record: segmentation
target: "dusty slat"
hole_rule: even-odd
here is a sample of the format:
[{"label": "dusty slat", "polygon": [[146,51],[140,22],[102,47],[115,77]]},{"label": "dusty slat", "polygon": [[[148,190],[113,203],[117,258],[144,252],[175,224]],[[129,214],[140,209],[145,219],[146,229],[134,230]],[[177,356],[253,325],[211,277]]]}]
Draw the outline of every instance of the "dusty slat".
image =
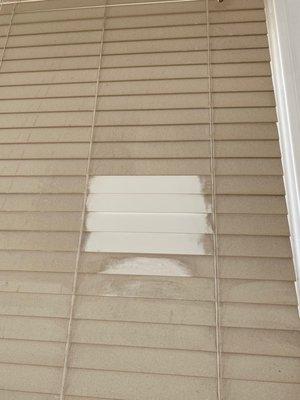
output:
[{"label": "dusty slat", "polygon": [[[210,29],[210,36],[227,36],[255,34],[266,34],[267,32],[266,26],[264,22],[254,22],[248,21],[250,22],[243,22],[227,23],[223,24],[221,23],[217,23],[211,24]],[[213,3],[210,4],[213,5]]]},{"label": "dusty slat", "polygon": [[6,363],[25,364],[30,365],[34,365],[61,366],[63,361],[63,343],[43,342],[38,341],[12,340],[0,340],[0,350],[1,362]]},{"label": "dusty slat", "polygon": [[201,278],[173,277],[149,277],[107,275],[81,274],[78,284],[78,293],[98,296],[130,297],[157,298],[195,300],[202,300],[204,301],[213,299],[213,283],[211,279]]},{"label": "dusty slat", "polygon": [[6,271],[1,271],[0,273],[1,291],[10,292],[23,292],[38,293],[61,294],[71,294],[72,279],[72,275],[65,273],[58,273],[38,272]]},{"label": "dusty slat", "polygon": [[58,393],[61,373],[61,368],[42,366],[23,366],[25,365],[7,364],[4,363],[0,365],[1,376],[0,381],[2,389],[14,390],[21,391],[53,393],[53,394]]},{"label": "dusty slat", "polygon": [[74,320],[73,343],[108,345],[114,345],[155,348],[196,350],[215,351],[214,336],[214,328],[205,326],[188,326],[156,324],[119,322],[113,321],[92,321]]},{"label": "dusty slat", "polygon": [[205,5],[202,1],[194,3],[186,4],[167,2],[161,4],[157,4],[154,8],[151,3],[149,4],[146,3],[137,5],[134,7],[125,3],[122,7],[107,7],[107,16],[116,18],[125,16],[129,15],[130,16],[149,15],[153,15],[167,13],[171,14],[189,12],[203,12],[205,9]]},{"label": "dusty slat", "polygon": [[141,322],[187,325],[214,325],[214,304],[211,302],[195,302],[166,300],[144,299],[133,299],[103,298],[91,296],[78,296],[75,311],[75,318],[85,319],[102,320]]},{"label": "dusty slat", "polygon": [[250,196],[244,195],[240,196],[232,195],[221,195],[217,197],[217,204],[219,213],[232,214],[238,213],[245,214],[286,214],[287,210],[283,196]]},{"label": "dusty slat", "polygon": [[222,332],[223,342],[223,350],[227,353],[244,353],[256,355],[282,356],[287,357],[299,357],[300,353],[300,344],[299,340],[300,332],[292,331],[269,330],[259,329],[256,330],[252,329],[228,328],[224,328]]},{"label": "dusty slat", "polygon": [[201,93],[199,94],[183,94],[179,95],[175,94],[169,95],[162,95],[164,94],[147,96],[140,95],[134,96],[116,96],[100,97],[98,104],[98,110],[134,110],[143,109],[147,110],[156,109],[167,109],[176,108],[180,109],[189,108],[208,108],[208,98],[207,93]]},{"label": "dusty slat", "polygon": [[205,9],[205,5],[202,1],[194,3],[185,4],[166,2],[161,4],[157,4],[154,8],[151,3],[147,5],[147,2],[143,4],[137,5],[134,7],[125,4],[123,7],[107,7],[107,17],[119,17],[129,15],[135,16],[144,15],[153,15],[165,13],[171,13],[198,12],[203,12]]},{"label": "dusty slat", "polygon": [[42,232],[34,231],[29,233],[24,231],[1,231],[0,234],[1,242],[0,249],[5,250],[31,250],[66,251],[75,251],[77,247],[78,237],[79,233],[72,232]]},{"label": "dusty slat", "polygon": [[280,195],[284,194],[284,189],[283,184],[282,177],[276,176],[245,176],[241,177],[237,176],[217,176],[216,181],[217,190],[217,194],[237,194],[244,195],[242,194],[253,195]]},{"label": "dusty slat", "polygon": [[[130,80],[141,79],[170,78],[197,77],[206,74],[206,64],[189,63],[185,52],[185,58],[178,60],[177,64],[172,63],[172,58],[170,59],[171,69],[163,65],[159,62],[151,66],[128,67],[102,68],[100,75],[102,80]],[[97,56],[88,56],[86,57],[69,57],[22,60],[22,64],[17,60],[7,60],[2,62],[2,73],[15,72],[52,71],[92,69],[96,69],[98,65],[98,60]],[[270,72],[269,62],[262,62],[212,64],[212,73],[214,77],[237,76],[270,76]]]},{"label": "dusty slat", "polygon": [[26,99],[18,100],[20,99],[7,100],[3,101],[0,109],[0,113],[8,113],[31,112],[37,112],[70,111],[87,111],[92,110],[92,104],[93,102],[91,97],[75,97],[73,98],[66,98],[60,99],[54,98],[39,99],[35,100],[31,99]]},{"label": "dusty slat", "polygon": [[222,279],[220,286],[220,296],[222,301],[233,302],[247,302],[251,303],[278,304],[283,305],[285,304],[290,305],[294,305],[297,303],[295,294],[293,290],[293,282],[267,281],[256,281],[237,279],[239,280],[231,279]]},{"label": "dusty slat", "polygon": [[[206,174],[209,170],[209,159],[166,159],[158,159],[154,157],[154,159],[143,160],[131,159],[104,160],[98,159],[92,160],[91,167],[91,175],[98,175],[118,174],[122,173],[125,174],[135,173],[137,167],[139,167],[139,171],[145,175],[149,175],[160,171],[167,175],[178,174],[195,174],[201,172]],[[68,160],[22,160],[18,163],[14,160],[6,160],[0,161],[0,176],[49,176],[56,175],[72,177],[72,176],[85,175],[86,167],[86,160],[82,159]],[[276,172],[273,169],[272,173]]]},{"label": "dusty slat", "polygon": [[59,177],[55,176],[49,177],[21,177],[14,176],[10,177],[0,177],[0,193],[42,193],[84,193],[84,181],[83,177]]},{"label": "dusty slat", "polygon": [[56,400],[57,395],[53,394],[47,394],[30,392],[18,391],[12,390],[0,389],[0,393],[3,397],[6,400]]},{"label": "dusty slat", "polygon": [[21,47],[19,48],[10,48],[6,49],[4,58],[7,60],[17,59],[40,58],[70,56],[77,56],[94,55],[99,54],[100,48],[98,43],[93,43],[89,44],[79,44],[44,46]]},{"label": "dusty slat", "polygon": [[[76,127],[38,128],[31,127],[27,128],[18,128],[2,129],[0,136],[0,143],[43,143],[48,142],[46,143],[81,142],[88,142],[89,139],[90,129],[89,127]],[[99,133],[97,136],[99,137]]]},{"label": "dusty slat", "polygon": [[[159,65],[155,66],[112,68],[102,69],[100,76],[101,81],[111,81],[126,80],[147,79],[180,78],[188,77],[186,78],[196,78],[200,76],[206,76],[207,73],[206,64],[199,64],[195,65],[173,65],[172,68],[165,66],[161,66]],[[212,66],[212,72],[215,77],[224,76],[270,76],[270,68],[268,63],[263,63],[251,64],[221,64]],[[61,65],[62,70],[65,63],[62,60],[60,65]],[[53,60],[53,67],[51,64],[51,68],[55,69],[55,64]],[[79,59],[74,61],[74,63],[79,63]],[[12,68],[14,66],[11,61]],[[183,59],[180,64],[183,64]],[[80,68],[81,64],[77,67]]]},{"label": "dusty slat", "polygon": [[11,36],[20,36],[20,40],[26,40],[26,38],[22,38],[22,35],[47,34],[55,34],[59,32],[65,33],[66,32],[94,30],[101,30],[103,26],[103,20],[101,16],[88,19],[80,19],[70,20],[66,19],[62,21],[57,20],[55,21],[49,21],[30,23],[25,23],[13,24],[11,28]]},{"label": "dusty slat", "polygon": [[114,144],[108,143],[94,144],[92,157],[97,158],[152,158],[210,158],[210,153],[209,142],[203,141],[200,143],[192,141],[186,142],[176,142],[160,142],[156,143],[152,142],[140,143],[118,143]]},{"label": "dusty slat", "polygon": [[251,256],[274,257],[291,257],[291,251],[289,237],[275,236],[277,237],[263,236],[250,236],[246,235],[242,236],[238,235],[220,235],[219,238],[220,250],[220,254],[226,256]]},{"label": "dusty slat", "polygon": [[[155,13],[159,14],[167,11],[171,13],[189,11],[195,11],[193,12],[201,11],[205,11],[205,3],[202,1],[195,4],[190,4],[186,7],[182,7],[186,5],[179,4],[173,3],[158,4],[155,8],[150,6],[152,4],[142,4],[138,6],[134,7],[134,11],[131,10],[132,6],[114,7],[108,8],[108,16],[113,17],[128,15],[132,15],[155,14]],[[250,12],[242,5],[241,8],[237,7],[238,10],[242,10],[236,14],[240,16],[240,17],[245,16]],[[228,13],[224,10],[217,10],[222,14],[223,18]],[[261,9],[262,5],[261,2],[258,8],[256,3],[253,7],[255,10],[256,8]],[[214,9],[211,9],[212,13],[214,13]],[[234,12],[234,6],[232,10]]]},{"label": "dusty slat", "polygon": [[38,344],[39,341],[60,342],[64,342],[67,334],[67,320],[60,318],[50,318],[18,316],[1,315],[0,319],[1,323],[1,335],[2,339],[28,340],[37,341]]},{"label": "dusty slat", "polygon": [[67,176],[73,176],[84,175],[86,171],[86,159],[55,159],[21,159],[18,161],[14,160],[16,159],[10,160],[5,159],[0,161],[0,176],[50,176],[54,175]]},{"label": "dusty slat", "polygon": [[59,71],[34,71],[35,68],[39,68],[33,62],[32,64],[33,71],[23,72],[2,72],[0,75],[0,86],[8,86],[27,85],[34,84],[32,85],[43,84],[66,83],[77,82],[81,83],[86,82],[96,82],[97,73],[96,68],[92,69],[78,68],[77,70]]},{"label": "dusty slat", "polygon": [[[71,367],[83,369],[108,370],[119,370],[129,372],[151,373],[175,375],[177,376],[184,375],[208,377],[215,377],[215,353],[212,352],[186,351],[171,350],[121,347],[115,346],[110,347],[98,345],[73,344],[71,349],[70,362]],[[157,359],[160,359],[160,366],[157,365]]]},{"label": "dusty slat", "polygon": [[[112,127],[95,127],[95,142],[100,141],[162,141],[162,137],[165,140],[209,140],[208,125],[204,124],[197,124],[193,125],[181,125],[161,126],[157,125],[147,126],[143,125],[142,127],[134,126],[128,127],[124,126]],[[216,139],[221,140],[261,140],[268,139],[272,140],[278,138],[276,124],[270,123],[234,123],[232,124],[215,124],[215,129]],[[62,132],[70,132],[69,136],[73,132],[77,132],[75,128],[71,128],[69,131],[65,128]],[[57,128],[53,128],[52,132],[61,132]],[[46,129],[41,129],[42,133]]]},{"label": "dusty slat", "polygon": [[115,42],[147,40],[179,38],[190,38],[205,37],[206,33],[206,25],[201,25],[191,24],[187,25],[152,27],[120,29],[107,29],[105,33],[105,42]]},{"label": "dusty slat", "polygon": [[14,24],[31,23],[53,21],[61,21],[77,19],[101,18],[104,14],[104,8],[98,8],[82,8],[66,10],[57,10],[46,12],[38,12],[38,10],[31,12],[19,13],[17,12],[14,19]]},{"label": "dusty slat", "polygon": [[165,52],[184,51],[194,51],[205,50],[207,47],[207,38],[192,38],[190,39],[165,39],[146,41],[132,41],[116,43],[109,43],[105,42],[103,48],[103,55],[124,54],[147,53]]},{"label": "dusty slat", "polygon": [[[213,257],[209,256],[203,256],[200,258],[196,256],[180,255],[148,255],[113,253],[86,253],[81,255],[80,266],[80,271],[87,273],[112,274],[148,276],[169,276],[200,277],[213,277]],[[268,280],[271,275],[273,280],[294,281],[294,276],[292,260],[288,258],[260,257],[237,257],[224,256],[219,258],[220,277],[225,278]],[[56,255],[55,259],[61,259],[67,269],[70,258]],[[18,259],[15,257],[9,264],[10,266],[14,260],[16,269],[21,268],[17,263]],[[59,270],[52,265],[46,266],[55,270]],[[38,270],[37,266],[33,265],[31,270]]]},{"label": "dusty slat", "polygon": [[9,195],[1,194],[0,197],[1,211],[6,211],[10,212],[19,211],[33,211],[31,212],[42,211],[48,212],[55,211],[80,211],[82,207],[83,201],[83,197],[80,195],[58,195],[36,194],[30,194],[20,195],[16,194]]},{"label": "dusty slat", "polygon": [[[83,5],[82,0],[64,0],[60,1],[54,0],[50,0],[52,1],[48,1],[42,2],[38,4],[32,4],[24,2],[23,3],[18,5],[17,10],[18,13],[30,12],[36,12],[37,10],[50,11],[54,9],[58,9],[82,7]],[[97,6],[105,4],[101,1],[92,0],[88,0],[84,3],[86,7],[92,7],[97,5],[99,5]]]},{"label": "dusty slat", "polygon": [[225,176],[227,175],[256,176],[282,176],[282,166],[279,158],[253,158],[226,158],[216,159],[215,163],[216,169],[217,174]]},{"label": "dusty slat", "polygon": [[31,293],[10,293],[0,292],[1,304],[0,310],[2,315],[17,316],[40,317],[53,317],[66,318],[68,314],[69,300],[70,296],[66,295],[35,294]]},{"label": "dusty slat", "polygon": [[278,357],[251,355],[240,355],[226,354],[224,357],[224,377],[227,378],[263,381],[268,381],[290,383],[299,383],[300,358]]},{"label": "dusty slat", "polygon": [[82,273],[93,274],[125,275],[154,276],[189,277],[209,277],[213,276],[213,257],[208,255],[200,258],[194,255],[154,255],[129,254],[119,253],[82,253],[80,259],[79,271]]},{"label": "dusty slat", "polygon": [[[194,175],[200,172],[206,175],[209,174],[209,159],[173,159],[112,159],[104,160],[100,159],[91,161],[91,176],[112,175],[135,175],[138,169],[139,174],[145,175],[162,174],[167,176],[176,175]],[[210,193],[209,188],[206,193]]]},{"label": "dusty slat", "polygon": [[251,279],[263,279],[268,280],[271,276],[273,280],[286,281],[294,281],[294,276],[293,263],[291,258],[257,257],[234,257],[226,256],[219,259],[220,276],[224,278]]},{"label": "dusty slat", "polygon": [[71,158],[87,158],[88,150],[88,143],[75,143],[71,144],[67,143],[55,143],[51,144],[47,143],[48,144],[12,144],[6,145],[2,144],[0,151],[0,157],[4,159],[20,159],[49,158],[60,158],[64,159]]},{"label": "dusty slat", "polygon": [[289,236],[289,233],[287,217],[285,215],[281,216],[277,215],[258,215],[250,214],[252,215],[234,214],[219,214],[218,217],[218,232],[221,234],[235,234],[250,235],[283,236]]},{"label": "dusty slat", "polygon": [[211,55],[212,59],[212,63],[217,64],[229,63],[252,62],[263,62],[270,61],[270,57],[268,49],[264,48],[259,49],[244,49],[222,50],[214,50]]},{"label": "dusty slat", "polygon": [[[213,92],[231,92],[239,91],[237,92],[250,91],[265,91],[272,90],[272,82],[270,77],[257,77],[231,78],[225,77],[227,78],[215,78],[213,81]],[[260,122],[259,120],[255,122]],[[235,121],[238,122],[240,121]]]},{"label": "dusty slat", "polygon": [[218,23],[239,22],[244,21],[242,22],[253,21],[264,21],[265,19],[264,9],[257,9],[259,10],[254,9],[255,10],[233,10],[229,12],[222,12],[218,11],[214,12],[211,12],[210,17],[210,21],[213,23]]},{"label": "dusty slat", "polygon": [[[177,108],[181,109],[188,108],[208,108],[208,97],[207,93],[175,94],[162,94],[123,96],[112,95],[100,97],[98,103],[98,110],[134,110],[143,109],[147,110],[156,109],[172,109]],[[93,96],[75,96],[61,99],[57,98],[25,99],[4,99],[1,104],[0,112],[17,112],[68,111],[79,111],[92,110],[93,106]],[[250,94],[246,93],[244,95],[231,93],[231,94],[220,94],[215,95],[213,98],[219,108],[264,107],[269,107],[273,105],[272,100],[274,96],[267,93],[256,93],[256,103],[253,102],[253,93]]]},{"label": "dusty slat", "polygon": [[208,82],[206,78],[199,78],[197,79],[188,79],[168,80],[160,81],[162,80],[150,81],[137,81],[133,83],[132,81],[124,82],[104,82],[100,84],[99,89],[99,94],[103,96],[106,95],[124,95],[151,94],[160,93],[158,94],[181,93],[187,93],[208,92]]},{"label": "dusty slat", "polygon": [[222,107],[220,108],[233,107],[268,107],[275,106],[274,94],[271,92],[255,92],[257,93],[249,92],[251,93],[246,92],[238,93],[234,92],[232,93],[217,93],[212,96],[214,107]]},{"label": "dusty slat", "polygon": [[225,380],[225,392],[228,397],[233,400],[251,400],[254,395],[263,400],[269,399],[270,397],[275,400],[279,400],[283,397],[287,400],[293,400],[297,398],[299,394],[300,386],[299,384],[272,382],[246,381],[248,380]]},{"label": "dusty slat", "polygon": [[278,136],[276,124],[272,123],[260,123],[257,122],[253,123],[243,123],[221,124],[215,124],[215,134],[216,140],[245,140],[249,139],[256,140],[261,140],[268,139],[277,140]]},{"label": "dusty slat", "polygon": [[[142,66],[181,64],[200,64],[207,63],[207,51],[195,52],[173,52],[162,54],[162,53],[122,55],[107,55],[103,57],[102,65],[104,68]],[[268,49],[243,49],[241,50],[235,49],[233,50],[213,50],[211,55],[213,64],[252,62],[265,62],[270,60]]]},{"label": "dusty slat", "polygon": [[279,144],[277,140],[271,141],[247,141],[249,140],[241,141],[234,141],[217,141],[215,145],[216,149],[216,157],[237,157],[246,158],[253,157],[257,158],[264,157],[262,158],[273,157],[280,157],[280,151]]},{"label": "dusty slat", "polygon": [[254,328],[261,329],[284,330],[299,330],[299,319],[297,309],[297,307],[288,305],[260,304],[232,303],[223,303],[222,306],[221,322],[224,327],[233,327]]},{"label": "dusty slat", "polygon": [[[136,374],[117,372],[71,369],[68,381],[68,389],[67,394],[72,395],[91,396],[98,397],[100,396],[119,397],[125,394],[127,397],[138,396],[142,396],[145,400],[149,400],[155,396],[163,396],[162,399],[171,399],[178,400],[188,396],[192,400],[199,399],[199,391],[203,400],[209,395],[212,400],[216,399],[215,379],[211,378],[205,378],[183,377],[166,375]],[[151,386],[151,392],[146,389]]]},{"label": "dusty slat", "polygon": [[[153,126],[145,126],[141,127],[135,126],[128,127],[124,126],[110,127],[94,127],[95,138],[94,142],[119,142],[138,141],[142,142],[146,141],[151,142],[171,141],[208,140],[208,125],[181,125],[161,126],[157,125]],[[90,127],[67,127],[53,127],[3,128],[0,135],[0,142],[13,144],[16,143],[24,144],[33,143],[80,143],[89,142]]]},{"label": "dusty slat", "polygon": [[[1,99],[20,99],[54,97],[71,97],[90,96],[92,95],[95,83],[75,83],[63,84],[41,85],[34,85],[17,86],[15,87],[11,86],[1,88]],[[17,125],[15,126],[11,126],[11,128],[19,126]]]},{"label": "dusty slat", "polygon": [[[224,5],[223,11],[224,10],[238,10],[255,9],[259,9],[263,8],[263,2],[260,0],[255,0],[250,3],[245,0],[240,0],[242,1],[236,0],[231,0],[231,1]],[[211,11],[212,10],[219,10],[219,8],[214,1],[210,0],[209,6]]]},{"label": "dusty slat", "polygon": [[[108,126],[115,125],[141,125],[166,124],[177,124],[200,123],[208,123],[209,114],[207,109],[194,109],[188,110],[180,110],[180,113],[176,110],[168,110],[126,111],[106,111],[98,112],[96,118],[96,123],[100,125]],[[70,115],[63,115],[62,113],[61,118],[66,124],[68,120],[72,119],[72,124],[76,125],[80,124],[84,125],[89,117],[91,115],[80,115],[76,118]],[[44,117],[41,113],[40,124],[49,123],[46,114]],[[7,121],[6,126],[9,125],[9,121]]]},{"label": "dusty slat", "polygon": [[269,63],[264,61],[258,62],[252,62],[250,61],[246,63],[231,63],[225,64],[227,63],[213,64],[211,67],[212,72],[212,76],[216,77],[237,76],[235,77],[248,76],[267,76],[271,75],[271,72]]},{"label": "dusty slat", "polygon": [[[65,126],[63,125],[72,126],[88,126],[90,122],[91,118],[91,112],[85,111],[80,112],[69,112],[37,113],[31,113],[9,114],[3,114],[3,117],[0,121],[0,127],[4,127],[6,128],[12,127],[16,127],[47,126]],[[172,114],[171,112],[170,118],[172,118]]]},{"label": "dusty slat", "polygon": [[7,48],[37,46],[59,45],[66,44],[92,43],[100,41],[102,35],[101,24],[97,21],[97,27],[94,31],[92,26],[87,25],[87,31],[82,31],[76,32],[76,23],[74,23],[74,32],[55,33],[39,35],[19,35],[15,36],[12,34],[10,35]]},{"label": "dusty slat", "polygon": [[1,271],[26,271],[49,272],[73,272],[74,268],[74,263],[76,259],[76,252],[59,252],[37,251],[1,251],[0,264]]}]

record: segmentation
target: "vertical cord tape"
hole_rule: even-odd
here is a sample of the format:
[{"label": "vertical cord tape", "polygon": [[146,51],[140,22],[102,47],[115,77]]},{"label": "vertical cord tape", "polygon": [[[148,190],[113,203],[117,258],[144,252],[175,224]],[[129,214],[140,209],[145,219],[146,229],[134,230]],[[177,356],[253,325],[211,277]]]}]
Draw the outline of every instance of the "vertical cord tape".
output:
[{"label": "vertical cord tape", "polygon": [[212,92],[213,88],[212,81],[212,72],[210,30],[209,0],[206,0],[206,18],[207,40],[207,63],[208,85],[208,96],[209,118],[209,127],[210,149],[211,156],[210,161],[211,187],[212,195],[212,207],[213,241],[213,254],[214,276],[214,292],[215,314],[215,328],[216,358],[217,388],[217,399],[222,400],[222,357],[221,344],[220,321],[219,275],[218,252],[218,228],[217,221],[216,198],[216,181],[215,158],[215,143],[214,120],[214,110]]},{"label": "vertical cord tape", "polygon": [[[4,55],[7,47],[9,37],[12,25],[13,19],[15,14],[15,10],[17,5],[20,1],[21,0],[17,0],[19,1],[14,3],[12,11],[8,28],[4,43],[0,58],[0,70],[1,72],[2,64],[4,59]],[[2,9],[4,4],[3,1],[4,0],[1,0],[0,7],[0,13],[2,13]]]},{"label": "vertical cord tape", "polygon": [[99,53],[97,76],[94,99],[93,111],[89,141],[89,145],[85,179],[85,187],[81,217],[80,232],[78,242],[73,281],[71,299],[69,320],[68,322],[67,335],[65,349],[60,395],[59,399],[64,400],[69,357],[71,343],[72,325],[74,313],[74,308],[76,297],[78,275],[80,255],[85,222],[86,204],[88,194],[88,190],[90,171],[93,141],[98,99],[98,95],[100,79],[100,74],[102,62],[103,45],[106,16],[106,0],[104,6],[103,24],[101,32],[101,37]]}]

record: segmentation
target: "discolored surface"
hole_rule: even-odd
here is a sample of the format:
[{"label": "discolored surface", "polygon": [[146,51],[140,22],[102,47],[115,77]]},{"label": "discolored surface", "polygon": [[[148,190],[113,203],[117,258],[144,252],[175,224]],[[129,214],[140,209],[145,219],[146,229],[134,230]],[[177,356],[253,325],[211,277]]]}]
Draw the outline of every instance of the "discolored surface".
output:
[{"label": "discolored surface", "polygon": [[[223,400],[297,400],[300,395],[300,326],[297,310],[288,226],[264,11],[262,0],[209,0],[209,13],[204,0],[189,2],[149,2],[108,0],[106,8],[102,0],[47,0],[2,5],[0,17],[0,199],[0,399],[8,400],[217,400],[217,332],[221,341],[221,392]],[[219,290],[216,298],[215,264],[218,264]],[[219,312],[220,326],[216,327],[216,299]]]}]

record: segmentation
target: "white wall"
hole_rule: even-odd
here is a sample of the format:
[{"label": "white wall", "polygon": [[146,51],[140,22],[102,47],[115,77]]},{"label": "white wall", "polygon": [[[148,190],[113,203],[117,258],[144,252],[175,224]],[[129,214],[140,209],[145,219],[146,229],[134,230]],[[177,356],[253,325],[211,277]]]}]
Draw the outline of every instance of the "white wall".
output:
[{"label": "white wall", "polygon": [[274,86],[277,102],[279,123],[278,126],[283,160],[284,176],[287,196],[287,200],[291,233],[291,237],[296,273],[296,286],[298,297],[298,304],[300,304],[300,0],[265,0],[271,56]]}]

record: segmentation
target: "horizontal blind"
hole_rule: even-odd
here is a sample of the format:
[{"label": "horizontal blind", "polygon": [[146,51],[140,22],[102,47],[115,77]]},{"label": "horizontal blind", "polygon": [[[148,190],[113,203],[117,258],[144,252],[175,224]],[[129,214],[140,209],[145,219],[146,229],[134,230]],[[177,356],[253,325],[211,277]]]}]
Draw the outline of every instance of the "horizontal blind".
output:
[{"label": "horizontal blind", "polygon": [[[99,0],[46,0],[3,4],[0,16],[1,67],[0,72],[0,237],[0,397],[6,400],[193,400],[218,400],[218,375],[222,399],[227,400],[298,399],[300,392],[300,339],[289,238],[264,11],[262,0],[224,0],[223,4],[209,0],[209,20],[207,25],[206,1],[164,2],[108,0],[107,5]],[[218,231],[206,232],[210,239],[217,233],[217,251],[198,255],[108,253],[86,252],[85,242],[92,229],[89,221],[90,211],[135,213],[156,212],[153,194],[146,194],[137,208],[130,191],[123,200],[111,193],[101,194],[93,190],[92,182],[114,176],[199,176],[203,189],[194,199],[195,214],[207,213],[212,218],[212,194]],[[216,297],[214,260],[218,261],[218,307],[220,327],[216,327]],[[165,212],[177,214],[180,210],[172,198],[164,196]],[[215,173],[212,181],[210,123],[213,127]],[[218,374],[216,334],[220,335],[221,365]],[[82,228],[82,211],[87,222]]]}]

